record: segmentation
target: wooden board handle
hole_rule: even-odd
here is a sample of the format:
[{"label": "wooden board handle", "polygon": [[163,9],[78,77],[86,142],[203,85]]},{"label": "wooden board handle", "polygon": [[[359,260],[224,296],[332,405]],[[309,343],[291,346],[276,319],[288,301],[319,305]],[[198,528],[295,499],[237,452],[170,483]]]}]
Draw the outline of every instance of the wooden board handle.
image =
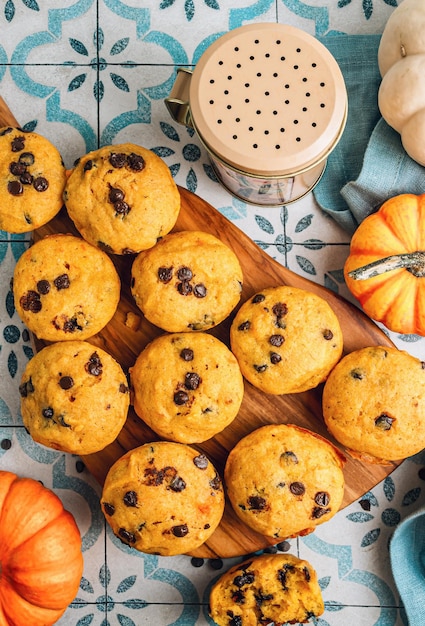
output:
[{"label": "wooden board handle", "polygon": [[19,127],[19,123],[14,116],[12,112],[8,106],[5,100],[0,96],[0,127],[6,126],[10,126]]}]

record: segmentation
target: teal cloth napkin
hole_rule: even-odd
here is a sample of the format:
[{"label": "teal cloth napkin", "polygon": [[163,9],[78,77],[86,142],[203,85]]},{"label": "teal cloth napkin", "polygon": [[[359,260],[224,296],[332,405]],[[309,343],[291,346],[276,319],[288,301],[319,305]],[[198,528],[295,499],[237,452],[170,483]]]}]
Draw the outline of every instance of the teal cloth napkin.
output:
[{"label": "teal cloth napkin", "polygon": [[419,626],[425,624],[425,508],[421,508],[406,518],[400,524],[395,531],[390,542],[390,557],[394,579],[405,609],[410,626]]},{"label": "teal cloth napkin", "polygon": [[378,89],[381,81],[377,59],[380,35],[342,35],[325,37],[320,39],[337,60],[343,74],[348,94],[348,114],[346,127],[339,142],[329,157],[323,177],[312,192],[322,210],[329,214],[351,235],[365,217],[376,210],[387,198],[403,193],[425,193],[425,169],[410,158],[403,148],[399,134],[387,125],[380,114],[377,102]]}]

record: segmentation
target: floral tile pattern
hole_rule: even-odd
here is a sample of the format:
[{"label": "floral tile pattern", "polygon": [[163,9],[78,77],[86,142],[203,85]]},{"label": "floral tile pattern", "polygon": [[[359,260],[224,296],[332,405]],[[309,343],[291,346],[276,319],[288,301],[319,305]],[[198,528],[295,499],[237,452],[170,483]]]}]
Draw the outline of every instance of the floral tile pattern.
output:
[{"label": "floral tile pattern", "polygon": [[[206,47],[224,32],[247,23],[269,21],[293,24],[320,38],[335,34],[380,34],[397,0],[159,0],[144,2],[133,0],[60,0],[52,4],[35,0],[8,0],[0,7],[0,90],[22,126],[45,135],[57,145],[68,168],[82,154],[101,145],[135,140],[156,152],[167,163],[177,183],[204,198],[251,237],[268,254],[293,271],[326,286],[352,301],[344,283],[342,270],[349,246],[349,235],[319,209],[311,194],[294,204],[275,208],[250,206],[228,194],[218,183],[206,153],[193,131],[172,121],[164,104],[180,66],[193,67]],[[85,568],[78,595],[59,623],[63,626],[140,626],[144,624],[163,626],[213,626],[208,614],[208,592],[215,578],[239,559],[209,560],[136,554],[113,537],[99,509],[100,488],[79,458],[35,445],[23,427],[19,409],[18,387],[21,374],[33,351],[30,335],[16,315],[10,283],[16,261],[30,241],[30,235],[12,235],[0,230],[0,468],[32,475],[57,492],[75,516],[83,537]],[[317,570],[326,606],[325,614],[312,622],[318,626],[342,626],[351,622],[363,626],[408,626],[390,571],[387,545],[395,528],[406,515],[425,504],[425,455],[406,460],[393,474],[310,536],[285,542],[275,548],[308,558]],[[415,336],[399,336],[389,333],[396,345],[425,359],[425,339]]]}]

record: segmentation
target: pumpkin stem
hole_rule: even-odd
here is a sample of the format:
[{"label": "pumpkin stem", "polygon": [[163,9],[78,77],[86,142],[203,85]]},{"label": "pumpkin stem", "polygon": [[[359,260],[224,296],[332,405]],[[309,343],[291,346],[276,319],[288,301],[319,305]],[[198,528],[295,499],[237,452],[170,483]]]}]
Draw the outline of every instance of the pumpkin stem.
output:
[{"label": "pumpkin stem", "polygon": [[415,276],[419,278],[425,277],[425,251],[417,251],[415,252],[389,256],[378,260],[353,270],[348,273],[349,277],[355,280],[365,280],[396,269],[405,268]]}]

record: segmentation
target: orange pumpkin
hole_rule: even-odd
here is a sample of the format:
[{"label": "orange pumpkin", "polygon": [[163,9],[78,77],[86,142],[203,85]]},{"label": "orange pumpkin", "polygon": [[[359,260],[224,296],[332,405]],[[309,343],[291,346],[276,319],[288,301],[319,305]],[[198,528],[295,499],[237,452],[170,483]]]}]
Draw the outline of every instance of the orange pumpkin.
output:
[{"label": "orange pumpkin", "polygon": [[20,478],[12,472],[0,471],[0,626],[50,626],[57,621],[77,594],[83,570],[83,559],[81,549],[81,536],[74,518],[63,506],[61,500],[52,492],[37,481],[30,478]]},{"label": "orange pumpkin", "polygon": [[359,301],[367,315],[376,321],[382,322],[390,330],[405,334],[414,334],[425,335],[425,195],[401,194],[387,200],[378,211],[365,218],[353,235],[350,246],[350,251],[344,267],[344,273],[347,286],[352,293]]}]

